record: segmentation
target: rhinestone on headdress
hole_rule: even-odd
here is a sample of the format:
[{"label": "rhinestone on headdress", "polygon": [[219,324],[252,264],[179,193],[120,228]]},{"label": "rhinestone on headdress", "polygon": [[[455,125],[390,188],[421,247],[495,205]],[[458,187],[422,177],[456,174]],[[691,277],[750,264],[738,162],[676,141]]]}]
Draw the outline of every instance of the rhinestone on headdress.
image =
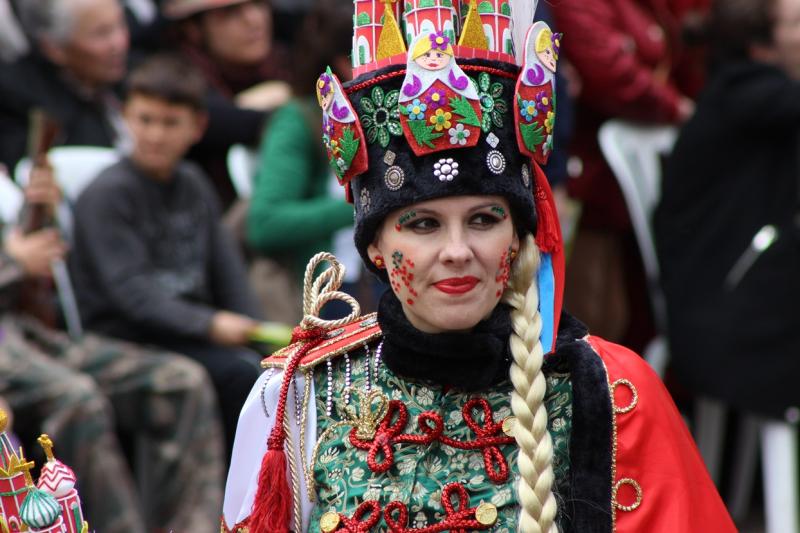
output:
[{"label": "rhinestone on headdress", "polygon": [[459,173],[459,169],[458,171],[459,164],[452,159],[454,158],[443,158],[434,164],[434,176],[438,177],[440,181],[452,181]]}]

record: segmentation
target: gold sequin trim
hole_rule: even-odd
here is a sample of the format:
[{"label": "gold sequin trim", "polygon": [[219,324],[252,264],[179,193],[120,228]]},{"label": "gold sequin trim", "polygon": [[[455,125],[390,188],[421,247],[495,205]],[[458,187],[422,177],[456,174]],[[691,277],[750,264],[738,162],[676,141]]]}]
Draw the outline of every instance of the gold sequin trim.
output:
[{"label": "gold sequin trim", "polygon": [[[635,510],[641,505],[643,497],[643,492],[641,487],[635,479],[627,478],[622,478],[615,483],[612,492],[612,501],[614,506],[621,511],[629,512]],[[629,485],[633,487],[636,493],[636,499],[634,503],[630,505],[622,505],[617,500],[617,496],[619,489],[624,485]]]},{"label": "gold sequin trim", "polygon": [[[636,387],[627,379],[622,378],[615,381],[611,386],[611,394],[612,402],[614,405],[614,411],[618,414],[625,414],[633,410],[638,403],[638,393]],[[622,407],[617,406],[614,402],[615,389],[620,385],[625,385],[630,389],[632,396],[632,400],[628,406]]]}]

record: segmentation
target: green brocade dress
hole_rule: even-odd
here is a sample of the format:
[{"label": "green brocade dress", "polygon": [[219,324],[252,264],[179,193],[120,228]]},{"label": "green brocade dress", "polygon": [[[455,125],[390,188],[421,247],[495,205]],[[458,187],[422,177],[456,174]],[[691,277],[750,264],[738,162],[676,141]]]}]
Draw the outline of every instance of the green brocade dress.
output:
[{"label": "green brocade dress", "polygon": [[[390,446],[392,457],[380,450],[371,463],[383,471],[374,471],[368,459],[369,451],[358,448],[351,443],[352,419],[370,415],[384,417],[378,392],[372,392],[372,406],[363,413],[359,407],[372,391],[380,391],[386,400],[401,401],[408,414],[407,422],[394,434],[424,436],[418,424],[418,416],[425,412],[435,413],[442,420],[442,437],[464,442],[474,442],[480,438],[472,428],[485,429],[485,410],[488,405],[494,423],[501,423],[512,415],[510,403],[511,383],[506,381],[486,391],[466,392],[426,382],[407,380],[396,375],[375,357],[376,343],[368,350],[360,348],[314,368],[314,382],[316,397],[318,446],[313,465],[313,475],[316,486],[316,500],[308,532],[322,532],[321,521],[326,513],[333,512],[345,517],[354,517],[359,506],[367,500],[376,500],[381,513],[380,520],[368,531],[390,531],[382,513],[390,502],[400,502],[408,512],[404,531],[426,530],[448,520],[448,515],[442,503],[443,488],[455,482],[465,487],[470,508],[489,502],[497,511],[496,521],[482,530],[503,533],[515,532],[519,511],[515,486],[519,476],[516,462],[517,446],[513,442],[496,446],[507,466],[507,476],[490,476],[482,449],[458,449],[437,439],[427,443],[393,442]],[[554,444],[555,493],[564,493],[569,471],[569,444],[572,413],[572,385],[568,374],[555,372],[548,375],[545,402],[549,416],[548,427]],[[464,419],[464,406],[475,398],[486,401],[467,410],[472,412],[473,428]],[[462,507],[458,497],[454,493],[450,497],[455,511]],[[498,457],[489,464],[493,472],[498,472]],[[390,419],[390,426],[397,427],[398,414]]]}]

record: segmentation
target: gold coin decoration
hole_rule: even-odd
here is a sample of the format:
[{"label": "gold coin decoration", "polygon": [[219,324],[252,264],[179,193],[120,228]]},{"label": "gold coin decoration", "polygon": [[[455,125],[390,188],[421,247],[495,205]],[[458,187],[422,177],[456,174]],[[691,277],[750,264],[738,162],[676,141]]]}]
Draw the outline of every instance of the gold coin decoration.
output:
[{"label": "gold coin decoration", "polygon": [[509,436],[513,436],[514,431],[517,422],[517,418],[513,416],[508,416],[503,420],[502,425],[502,430],[505,435]]},{"label": "gold coin decoration", "polygon": [[493,504],[484,502],[480,504],[477,508],[475,512],[475,516],[478,522],[483,525],[493,525],[496,521],[498,516],[497,509]]},{"label": "gold coin decoration", "polygon": [[340,522],[340,518],[337,512],[325,512],[320,519],[320,525],[322,533],[331,533],[335,531],[338,527]]}]

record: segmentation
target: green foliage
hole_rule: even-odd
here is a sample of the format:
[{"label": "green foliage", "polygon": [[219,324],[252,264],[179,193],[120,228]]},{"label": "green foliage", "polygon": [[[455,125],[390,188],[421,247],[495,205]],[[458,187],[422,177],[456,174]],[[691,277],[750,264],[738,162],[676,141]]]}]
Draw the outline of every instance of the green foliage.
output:
[{"label": "green foliage", "polygon": [[417,143],[421,146],[425,145],[430,148],[434,148],[432,141],[444,135],[441,133],[433,133],[434,125],[428,125],[425,120],[410,120],[408,123],[410,129]]},{"label": "green foliage", "polygon": [[468,100],[464,96],[454,98],[450,98],[450,105],[454,113],[463,117],[457,122],[467,125],[479,127],[482,126],[475,111]]}]

